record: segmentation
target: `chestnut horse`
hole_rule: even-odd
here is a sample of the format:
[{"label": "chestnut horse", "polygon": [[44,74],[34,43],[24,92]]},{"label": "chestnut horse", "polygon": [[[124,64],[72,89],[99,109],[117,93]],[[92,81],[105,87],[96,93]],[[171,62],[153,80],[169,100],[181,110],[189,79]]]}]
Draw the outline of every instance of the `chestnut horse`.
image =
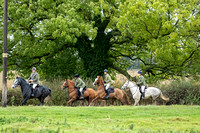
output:
[{"label": "chestnut horse", "polygon": [[[99,99],[104,99],[104,98],[106,95],[104,84],[103,79],[101,76],[97,76],[96,80],[94,81],[93,85],[97,85],[97,97],[94,99],[92,101],[89,105],[92,105],[93,102],[97,102],[95,101]],[[129,99],[125,91],[118,88],[114,88],[114,93],[110,93],[109,96],[110,94],[110,98],[108,99],[116,99],[122,103],[122,105],[129,105]]]},{"label": "chestnut horse", "polygon": [[[73,103],[73,102],[80,99],[79,98],[79,97],[77,93],[77,88],[76,90],[74,82],[68,79],[67,78],[63,84],[62,89],[64,89],[68,88],[69,96],[70,100],[66,103],[69,104],[71,107]],[[84,93],[84,100],[85,98],[88,102],[88,106],[91,102],[97,95],[96,91],[91,88],[87,88],[85,92]]]}]

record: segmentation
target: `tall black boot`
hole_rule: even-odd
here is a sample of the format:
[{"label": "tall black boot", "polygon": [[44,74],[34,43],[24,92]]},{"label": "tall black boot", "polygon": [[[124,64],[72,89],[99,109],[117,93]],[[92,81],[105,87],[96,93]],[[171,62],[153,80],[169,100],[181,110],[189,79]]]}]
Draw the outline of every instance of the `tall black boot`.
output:
[{"label": "tall black boot", "polygon": [[107,93],[105,97],[105,99],[107,99],[111,96],[109,96],[109,91],[107,89],[106,92]]},{"label": "tall black boot", "polygon": [[83,91],[79,92],[81,93],[81,97],[80,95],[79,99],[82,99],[80,100],[84,99]]},{"label": "tall black boot", "polygon": [[145,96],[145,92],[140,93],[142,94],[142,97],[144,100]]},{"label": "tall black boot", "polygon": [[144,98],[144,95],[141,89],[141,86],[139,86],[139,90],[141,94],[140,100]]},{"label": "tall black boot", "polygon": [[32,91],[31,96],[34,97],[35,95],[35,89],[32,89]]}]

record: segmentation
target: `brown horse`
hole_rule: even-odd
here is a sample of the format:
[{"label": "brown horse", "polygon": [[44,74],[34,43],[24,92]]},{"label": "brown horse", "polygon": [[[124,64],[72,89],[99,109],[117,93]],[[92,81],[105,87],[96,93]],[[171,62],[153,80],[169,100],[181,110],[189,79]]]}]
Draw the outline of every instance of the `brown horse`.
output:
[{"label": "brown horse", "polygon": [[[77,100],[79,100],[79,98],[77,92],[77,88],[76,90],[74,82],[68,79],[67,78],[63,84],[62,89],[64,89],[68,88],[69,96],[70,100],[66,103],[69,104],[71,107],[73,103],[73,102]],[[85,98],[88,102],[88,106],[91,102],[97,95],[96,91],[91,88],[87,88],[85,92],[84,93],[84,100]]]},{"label": "brown horse", "polygon": [[[110,93],[109,96],[110,94],[110,98],[108,99],[116,99],[122,103],[122,105],[129,105],[129,99],[125,91],[118,88],[114,88],[114,93]],[[97,96],[94,100],[93,98],[92,102],[88,105],[92,105],[92,103],[99,99],[104,99],[104,98],[106,94],[104,86],[103,78],[101,76],[97,76],[97,77],[94,83],[92,84],[97,85]]]}]

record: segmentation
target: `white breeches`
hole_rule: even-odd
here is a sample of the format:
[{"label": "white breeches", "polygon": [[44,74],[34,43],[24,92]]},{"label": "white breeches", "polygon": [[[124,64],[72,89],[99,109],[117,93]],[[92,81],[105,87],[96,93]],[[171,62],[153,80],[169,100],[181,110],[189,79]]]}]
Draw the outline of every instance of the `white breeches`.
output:
[{"label": "white breeches", "polygon": [[80,88],[80,92],[82,92],[83,88]]},{"label": "white breeches", "polygon": [[145,86],[141,86],[141,91],[144,92],[145,92]]},{"label": "white breeches", "polygon": [[109,83],[105,84],[106,88],[104,89],[108,90],[108,88],[109,88],[111,84]]},{"label": "white breeches", "polygon": [[33,88],[35,89],[37,85],[38,84],[33,84]]}]

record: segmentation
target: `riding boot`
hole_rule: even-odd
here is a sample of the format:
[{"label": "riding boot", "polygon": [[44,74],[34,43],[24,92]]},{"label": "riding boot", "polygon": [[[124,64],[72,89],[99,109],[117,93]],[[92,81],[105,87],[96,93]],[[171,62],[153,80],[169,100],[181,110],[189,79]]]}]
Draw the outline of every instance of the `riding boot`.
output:
[{"label": "riding boot", "polygon": [[34,97],[35,95],[35,87],[34,89],[33,87],[31,96]]},{"label": "riding boot", "polygon": [[82,100],[83,98],[84,100],[83,91],[81,91],[81,96],[78,98]]},{"label": "riding boot", "polygon": [[107,99],[111,96],[109,96],[109,91],[107,89],[106,92],[107,93],[105,97],[103,98]]},{"label": "riding boot", "polygon": [[142,97],[144,100],[145,96],[145,92],[140,93],[142,94]]}]

